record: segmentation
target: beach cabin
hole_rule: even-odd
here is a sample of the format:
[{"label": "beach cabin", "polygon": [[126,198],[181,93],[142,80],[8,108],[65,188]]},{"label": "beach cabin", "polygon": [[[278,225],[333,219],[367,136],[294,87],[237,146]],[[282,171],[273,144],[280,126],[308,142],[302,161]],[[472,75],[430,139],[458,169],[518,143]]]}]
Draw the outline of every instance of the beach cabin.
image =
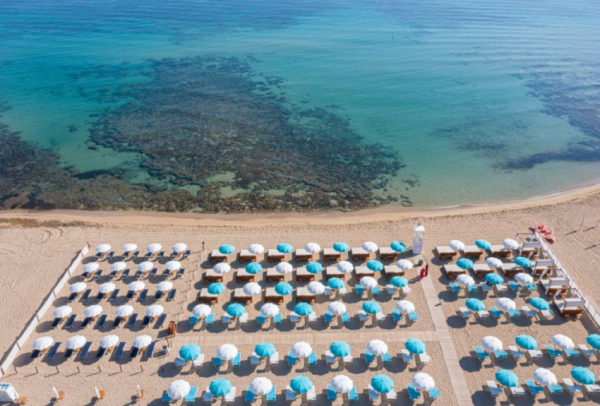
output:
[{"label": "beach cabin", "polygon": [[568,294],[564,297],[557,295],[554,297],[553,304],[557,307],[559,311],[564,317],[573,316],[580,319],[585,305],[585,301],[578,291],[572,290],[574,289],[569,289]]},{"label": "beach cabin", "polygon": [[18,398],[19,400],[19,395],[14,387],[9,383],[0,383],[0,402],[5,403],[3,402],[7,402],[11,403],[16,402]]},{"label": "beach cabin", "polygon": [[[547,296],[554,296],[557,294],[565,295],[569,286],[570,281],[560,270],[554,269],[553,270],[544,272],[540,278],[540,283],[542,288]],[[543,278],[549,274],[550,278]]]},{"label": "beach cabin", "polygon": [[542,249],[541,243],[534,234],[520,233],[516,235],[516,239],[521,245],[519,251],[519,256],[522,256],[530,258],[537,258],[540,253],[541,253]]},{"label": "beach cabin", "polygon": [[542,275],[544,272],[556,269],[556,267],[553,259],[538,259],[534,264],[532,268],[532,275],[534,278]]}]

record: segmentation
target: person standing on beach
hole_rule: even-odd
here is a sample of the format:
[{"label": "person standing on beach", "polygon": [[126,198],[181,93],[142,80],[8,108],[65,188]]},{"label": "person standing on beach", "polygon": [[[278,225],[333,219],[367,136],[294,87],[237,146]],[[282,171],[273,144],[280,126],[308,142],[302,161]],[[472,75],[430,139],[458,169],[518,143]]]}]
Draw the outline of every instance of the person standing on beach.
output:
[{"label": "person standing on beach", "polygon": [[422,279],[428,276],[428,270],[429,266],[427,263],[422,269],[421,267],[420,275],[420,279]]}]

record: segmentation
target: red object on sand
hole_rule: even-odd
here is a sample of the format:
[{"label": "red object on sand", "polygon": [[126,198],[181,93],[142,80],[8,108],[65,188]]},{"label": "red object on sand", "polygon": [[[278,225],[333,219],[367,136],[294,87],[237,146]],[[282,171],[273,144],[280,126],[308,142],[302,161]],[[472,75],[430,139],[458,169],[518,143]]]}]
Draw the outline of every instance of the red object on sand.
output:
[{"label": "red object on sand", "polygon": [[554,243],[555,242],[555,238],[552,233],[546,226],[545,224],[541,224],[541,225],[535,227],[535,228],[539,233],[546,241],[550,243]]}]

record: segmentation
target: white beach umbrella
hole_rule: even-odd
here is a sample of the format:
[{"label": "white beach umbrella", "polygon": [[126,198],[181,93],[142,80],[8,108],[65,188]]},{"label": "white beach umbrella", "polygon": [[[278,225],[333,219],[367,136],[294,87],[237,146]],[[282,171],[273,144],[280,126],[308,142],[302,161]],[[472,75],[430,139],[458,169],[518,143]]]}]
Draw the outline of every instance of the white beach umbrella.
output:
[{"label": "white beach umbrella", "polygon": [[154,264],[152,262],[148,261],[144,261],[137,266],[137,270],[141,272],[147,272],[153,269],[154,268]]},{"label": "white beach umbrella", "polygon": [[115,313],[118,317],[122,317],[121,318],[130,316],[133,313],[134,309],[131,305],[121,305],[123,306],[119,306],[115,311]]},{"label": "white beach umbrella", "polygon": [[328,311],[333,314],[336,315],[340,315],[344,314],[347,310],[345,304],[339,301],[334,301],[328,305]]},{"label": "white beach umbrella", "polygon": [[223,344],[218,348],[217,353],[217,357],[222,360],[225,361],[230,361],[234,359],[238,354],[238,350],[234,345],[230,344]]},{"label": "white beach umbrella", "polygon": [[401,300],[396,304],[396,308],[400,313],[405,314],[411,313],[415,311],[415,306],[412,302],[405,300]]},{"label": "white beach umbrella", "polygon": [[457,251],[464,251],[465,247],[465,245],[462,241],[458,240],[452,240],[449,242],[449,246],[452,250]]},{"label": "white beach umbrella", "polygon": [[282,262],[278,264],[277,264],[276,268],[275,268],[278,273],[283,275],[288,274],[293,272],[293,267],[290,263],[286,262]]},{"label": "white beach umbrella", "polygon": [[187,381],[179,379],[174,381],[169,385],[167,390],[167,394],[171,399],[176,400],[182,399],[186,397],[189,393],[191,389],[190,385]]},{"label": "white beach umbrella", "polygon": [[496,337],[492,336],[487,336],[482,339],[481,343],[484,348],[488,351],[491,352],[502,351],[503,349],[503,344],[501,340]]},{"label": "white beach umbrella", "polygon": [[559,384],[556,377],[550,370],[543,368],[538,368],[534,371],[533,376],[534,380],[539,384],[543,386],[551,386]]},{"label": "white beach umbrella", "polygon": [[87,341],[85,337],[81,335],[75,335],[77,336],[70,337],[66,342],[66,348],[68,349],[75,350],[84,346],[86,342]]},{"label": "white beach umbrella", "polygon": [[101,314],[103,310],[102,306],[96,305],[92,305],[87,307],[84,311],[84,316],[87,317],[95,317]]},{"label": "white beach umbrella", "polygon": [[485,261],[487,265],[493,268],[500,268],[502,265],[503,264],[501,260],[497,258],[493,257],[487,257]]},{"label": "white beach umbrella", "polygon": [[260,377],[253,379],[250,385],[250,391],[254,394],[258,396],[262,396],[266,395],[270,393],[273,387],[272,381],[267,378],[263,377]]},{"label": "white beach umbrella", "polygon": [[164,281],[157,284],[156,288],[158,292],[165,292],[170,291],[173,287],[173,283],[169,281]]},{"label": "white beach umbrella", "polygon": [[496,303],[498,307],[505,311],[509,311],[517,309],[516,308],[516,303],[512,300],[508,298],[499,298]]},{"label": "white beach umbrella", "polygon": [[388,347],[386,343],[380,340],[376,339],[370,341],[367,345],[367,350],[372,354],[377,356],[381,356],[387,353],[388,353]]},{"label": "white beach umbrella", "polygon": [[337,375],[332,379],[331,384],[332,388],[337,392],[342,394],[350,392],[354,386],[353,382],[348,376],[342,375]]},{"label": "white beach umbrella", "polygon": [[522,272],[515,275],[514,278],[516,281],[524,285],[531,284],[535,281],[534,280],[532,276],[523,272]]},{"label": "white beach umbrella", "polygon": [[111,247],[109,244],[99,244],[95,249],[96,252],[102,254],[107,252],[110,251]]},{"label": "white beach umbrella", "polygon": [[224,262],[223,262],[216,264],[213,269],[215,273],[220,274],[218,275],[223,275],[227,273],[231,270],[231,266],[228,264]]},{"label": "white beach umbrella", "polygon": [[307,244],[306,243],[305,250],[308,252],[312,254],[315,254],[320,252],[321,250],[321,248],[319,244],[312,242]]},{"label": "white beach umbrella", "polygon": [[54,339],[51,337],[47,336],[43,336],[35,340],[32,345],[33,349],[38,351],[42,351],[48,348],[54,343]]},{"label": "white beach umbrella", "polygon": [[165,264],[166,269],[170,271],[174,271],[180,269],[181,267],[181,263],[178,261],[170,261]]},{"label": "white beach umbrella", "polygon": [[160,315],[164,312],[164,307],[161,305],[152,305],[147,308],[145,312],[146,316],[151,317],[156,317]]},{"label": "white beach umbrella", "polygon": [[377,282],[373,277],[365,276],[360,279],[360,285],[366,289],[371,289],[378,286]]},{"label": "white beach umbrella", "polygon": [[132,243],[128,243],[123,246],[122,249],[125,252],[132,252],[136,250],[137,249],[137,245]]},{"label": "white beach umbrella", "polygon": [[340,261],[337,265],[337,270],[344,274],[345,274],[349,273],[353,271],[354,267],[352,263],[348,261]]},{"label": "white beach umbrella", "polygon": [[113,347],[119,343],[119,337],[116,335],[112,334],[104,337],[100,340],[99,345],[100,347],[105,349]]},{"label": "white beach umbrella", "polygon": [[185,251],[187,249],[187,245],[184,243],[177,243],[172,246],[172,251],[177,254],[178,254]]},{"label": "white beach umbrella", "polygon": [[145,348],[149,346],[152,342],[152,337],[148,335],[140,335],[133,340],[132,346],[138,348]]},{"label": "white beach umbrella", "polygon": [[160,251],[162,247],[162,245],[158,243],[153,243],[147,246],[147,251],[152,254]]},{"label": "white beach umbrella", "polygon": [[128,290],[130,291],[134,291],[134,292],[143,290],[145,287],[145,283],[144,283],[140,281],[135,281],[128,284]]},{"label": "white beach umbrella", "polygon": [[254,282],[249,282],[244,285],[243,290],[244,294],[251,296],[254,296],[260,294],[262,290],[259,284]]},{"label": "white beach umbrella", "polygon": [[53,317],[56,318],[62,318],[66,317],[72,313],[72,308],[69,306],[61,306],[53,311]]},{"label": "white beach umbrella", "polygon": [[373,253],[378,251],[378,245],[373,242],[365,242],[362,247],[363,249],[364,250],[369,253]]},{"label": "white beach umbrella", "polygon": [[248,251],[252,254],[255,255],[259,255],[263,253],[265,250],[264,246],[263,245],[254,243],[256,244],[252,244],[248,247]]},{"label": "white beach umbrella", "polygon": [[204,318],[208,316],[212,313],[212,311],[211,307],[206,304],[199,304],[194,307],[192,311],[193,316],[201,318]]},{"label": "white beach umbrella", "polygon": [[470,276],[465,274],[461,274],[456,278],[456,282],[461,285],[464,286],[471,286],[475,285],[475,280]]},{"label": "white beach umbrella", "polygon": [[266,303],[261,307],[260,312],[260,314],[264,317],[274,317],[281,312],[278,306],[273,303]]},{"label": "white beach umbrella", "polygon": [[506,239],[503,241],[503,245],[506,249],[515,250],[519,249],[520,245],[516,240],[512,239]]},{"label": "white beach umbrella", "polygon": [[413,268],[413,263],[407,260],[403,259],[396,262],[396,267],[402,270],[407,271]]},{"label": "white beach umbrella", "polygon": [[85,290],[87,286],[85,283],[81,282],[76,282],[69,287],[69,291],[72,293],[79,293]]},{"label": "white beach umbrella", "polygon": [[305,342],[296,342],[292,347],[292,354],[297,358],[307,358],[313,351],[311,345]]},{"label": "white beach umbrella", "polygon": [[435,382],[433,378],[429,375],[421,372],[414,375],[412,379],[412,383],[418,390],[423,391],[427,391],[431,390],[435,388]]},{"label": "white beach umbrella", "polygon": [[98,291],[103,294],[108,294],[114,291],[116,288],[115,284],[110,282],[107,282],[102,284],[98,287]]},{"label": "white beach umbrella", "polygon": [[567,336],[561,334],[557,334],[552,337],[552,343],[556,346],[564,350],[570,350],[574,348],[575,346],[573,340]]},{"label": "white beach umbrella", "polygon": [[127,264],[124,262],[120,261],[111,265],[111,270],[117,272],[123,271],[125,268],[126,270]]},{"label": "white beach umbrella", "polygon": [[94,272],[99,269],[99,264],[95,262],[91,262],[93,263],[89,263],[83,266],[83,271],[87,273]]},{"label": "white beach umbrella", "polygon": [[320,295],[324,293],[325,291],[325,287],[322,283],[314,281],[310,282],[307,286],[307,290],[312,294],[316,295]]}]

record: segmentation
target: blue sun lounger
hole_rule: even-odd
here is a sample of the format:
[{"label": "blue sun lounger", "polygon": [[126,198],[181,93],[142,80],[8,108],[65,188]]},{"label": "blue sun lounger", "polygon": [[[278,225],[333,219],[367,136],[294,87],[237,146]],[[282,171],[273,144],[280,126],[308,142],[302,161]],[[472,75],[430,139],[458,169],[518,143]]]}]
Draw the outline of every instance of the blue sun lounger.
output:
[{"label": "blue sun lounger", "polygon": [[287,361],[288,365],[292,366],[297,364],[297,358],[293,356],[291,352],[288,353]]},{"label": "blue sun lounger", "polygon": [[67,321],[64,326],[65,329],[70,329],[73,325],[77,317],[77,315],[76,314],[72,314]]},{"label": "blue sun lounger", "polygon": [[145,327],[149,325],[151,320],[151,317],[147,316],[145,316],[143,320],[142,326],[143,325]]},{"label": "blue sun lounger", "polygon": [[123,318],[117,316],[114,322],[113,323],[113,327],[118,327],[123,320]]},{"label": "blue sun lounger", "polygon": [[317,364],[317,355],[315,351],[314,351],[309,355],[308,360],[308,362],[309,366],[313,366]]},{"label": "blue sun lounger", "polygon": [[220,358],[216,357],[215,356],[212,360],[212,362],[213,366],[218,367],[222,366],[222,360]]},{"label": "blue sun lounger", "polygon": [[131,327],[132,326],[134,325],[137,319],[138,314],[134,314],[132,315],[131,315],[127,322],[127,326]]},{"label": "blue sun lounger", "polygon": [[85,328],[91,323],[92,319],[91,317],[86,317],[82,323],[81,326],[81,328]]},{"label": "blue sun lounger", "polygon": [[172,289],[169,293],[167,297],[167,301],[170,301],[174,299],[176,295],[177,289]]},{"label": "blue sun lounger", "polygon": [[329,384],[327,387],[327,400],[331,402],[335,401],[337,398],[337,393]]},{"label": "blue sun lounger", "polygon": [[79,353],[79,359],[85,359],[87,356],[90,348],[92,344],[93,343],[88,341],[83,347],[81,351]]},{"label": "blue sun lounger", "polygon": [[398,310],[394,309],[393,311],[392,309],[392,316],[394,321],[401,321],[403,317],[403,313],[402,315]]},{"label": "blue sun lounger", "polygon": [[104,325],[108,315],[104,314],[100,316],[95,326],[95,328],[99,329],[103,328]]},{"label": "blue sun lounger", "polygon": [[114,356],[116,359],[120,359],[122,357],[126,343],[124,342],[120,342],[114,354]]},{"label": "blue sun lounger", "polygon": [[449,285],[450,288],[452,292],[457,294],[461,292],[462,288],[454,282],[450,282]]},{"label": "blue sun lounger", "polygon": [[415,312],[410,312],[408,315],[409,319],[414,322],[415,321],[419,319],[419,315]]},{"label": "blue sun lounger", "polygon": [[155,325],[155,328],[162,328],[166,319],[167,315],[166,313],[162,313]]},{"label": "blue sun lounger", "polygon": [[194,386],[190,388],[190,392],[186,395],[184,399],[186,403],[194,403],[196,400],[197,395],[198,391],[198,387]]},{"label": "blue sun lounger", "polygon": [[350,401],[352,402],[358,400],[358,394],[354,385],[348,394],[349,400]]},{"label": "blue sun lounger", "polygon": [[543,388],[542,387],[537,385],[534,380],[530,379],[526,379],[526,384],[532,396],[534,397],[539,394],[543,392]]},{"label": "blue sun lounger", "polygon": [[40,350],[34,350],[32,353],[31,357],[32,359],[37,358],[40,356],[41,352]]},{"label": "blue sun lounger", "polygon": [[108,301],[115,301],[118,295],[120,290],[119,289],[115,289],[111,294],[108,299]]},{"label": "blue sun lounger", "polygon": [[559,394],[563,393],[563,389],[562,386],[558,385],[553,385],[548,387],[550,394],[553,395]]},{"label": "blue sun lounger", "polygon": [[138,347],[132,347],[130,354],[130,358],[135,358],[139,354],[140,350]]},{"label": "blue sun lounger", "polygon": [[58,350],[61,345],[61,342],[55,342],[53,346],[51,347],[46,356],[46,359],[54,359]]},{"label": "blue sun lounger", "polygon": [[154,340],[146,349],[145,354],[144,354],[146,359],[150,359],[153,357],[156,344],[156,343]]},{"label": "blue sun lounger", "polygon": [[92,290],[91,289],[87,289],[83,294],[81,297],[80,301],[83,302],[87,301],[88,300]]},{"label": "blue sun lounger", "polygon": [[71,295],[70,295],[68,300],[69,302],[73,302],[76,298],[78,294],[79,293],[73,292],[75,293],[71,293]]},{"label": "blue sun lounger", "polygon": [[270,392],[266,395],[267,401],[268,402],[275,402],[276,400],[276,393],[277,395],[276,387],[274,384]]},{"label": "blue sun lounger", "polygon": [[364,354],[365,358],[365,361],[368,363],[374,362],[375,358],[375,356],[367,350],[365,350]]},{"label": "blue sun lounger", "polygon": [[106,354],[108,349],[106,348],[100,347],[96,355],[96,358],[101,358]]},{"label": "blue sun lounger", "polygon": [[489,353],[485,352],[482,347],[478,346],[475,347],[475,352],[477,356],[480,361],[484,361],[485,359],[489,358]]},{"label": "blue sun lounger", "polygon": [[420,399],[421,395],[421,393],[411,384],[410,383],[407,387],[409,395],[410,400],[416,400]]},{"label": "blue sun lounger", "polygon": [[148,296],[149,291],[148,289],[144,289],[141,293],[139,297],[139,301],[141,302],[146,300],[147,294]]},{"label": "blue sun lounger", "polygon": [[554,359],[562,355],[562,352],[558,350],[557,350],[551,345],[546,345],[545,348],[549,354],[552,359]]},{"label": "blue sun lounger", "polygon": [[251,391],[250,386],[248,386],[246,392],[244,399],[246,403],[253,403],[255,400],[255,396],[253,392]]},{"label": "blue sun lounger", "polygon": [[441,395],[441,391],[435,388],[428,391],[428,394],[431,400],[433,400],[437,399]]}]

